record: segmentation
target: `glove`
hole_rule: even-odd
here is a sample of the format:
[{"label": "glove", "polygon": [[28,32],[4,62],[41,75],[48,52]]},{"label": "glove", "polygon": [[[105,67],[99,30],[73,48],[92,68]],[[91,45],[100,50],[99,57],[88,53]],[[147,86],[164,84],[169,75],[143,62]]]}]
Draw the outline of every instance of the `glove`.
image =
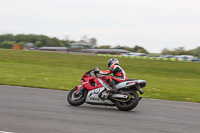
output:
[{"label": "glove", "polygon": [[99,73],[101,71],[99,69],[95,69],[94,72],[95,75]]}]

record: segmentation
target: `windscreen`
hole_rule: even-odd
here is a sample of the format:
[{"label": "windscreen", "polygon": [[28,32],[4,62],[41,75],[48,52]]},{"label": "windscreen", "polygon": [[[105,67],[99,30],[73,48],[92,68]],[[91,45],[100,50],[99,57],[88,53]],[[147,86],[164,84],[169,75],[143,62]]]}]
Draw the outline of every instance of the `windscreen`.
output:
[{"label": "windscreen", "polygon": [[94,71],[94,69],[91,70],[85,73],[87,76],[95,76]]}]

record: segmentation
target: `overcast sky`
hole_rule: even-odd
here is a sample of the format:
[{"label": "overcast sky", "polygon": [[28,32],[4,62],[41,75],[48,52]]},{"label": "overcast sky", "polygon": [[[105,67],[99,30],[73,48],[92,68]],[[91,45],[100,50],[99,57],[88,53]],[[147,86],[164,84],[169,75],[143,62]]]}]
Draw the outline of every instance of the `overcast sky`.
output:
[{"label": "overcast sky", "polygon": [[133,47],[136,45],[142,46],[150,52],[158,53],[164,48],[173,49],[179,47],[185,47],[186,50],[192,49],[200,46],[200,0],[0,0],[0,34],[10,33],[17,34],[43,34],[52,37],[56,37],[63,40],[67,35],[70,40],[79,41],[85,34],[89,38],[96,37],[98,45],[125,46]]}]

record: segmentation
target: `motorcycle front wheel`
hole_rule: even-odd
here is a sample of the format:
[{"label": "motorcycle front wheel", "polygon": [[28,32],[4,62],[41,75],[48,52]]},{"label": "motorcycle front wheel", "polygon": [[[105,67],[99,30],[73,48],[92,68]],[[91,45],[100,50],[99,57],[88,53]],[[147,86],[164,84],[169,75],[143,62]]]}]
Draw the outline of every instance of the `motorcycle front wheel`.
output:
[{"label": "motorcycle front wheel", "polygon": [[139,97],[136,91],[131,91],[133,92],[129,93],[130,97],[130,100],[126,102],[115,101],[115,104],[119,110],[125,111],[129,111],[135,108],[137,105],[139,101]]},{"label": "motorcycle front wheel", "polygon": [[84,103],[86,99],[87,94],[87,90],[85,89],[84,89],[78,94],[75,93],[78,88],[76,87],[70,91],[67,97],[67,99],[68,103],[72,105],[73,106],[78,106]]}]

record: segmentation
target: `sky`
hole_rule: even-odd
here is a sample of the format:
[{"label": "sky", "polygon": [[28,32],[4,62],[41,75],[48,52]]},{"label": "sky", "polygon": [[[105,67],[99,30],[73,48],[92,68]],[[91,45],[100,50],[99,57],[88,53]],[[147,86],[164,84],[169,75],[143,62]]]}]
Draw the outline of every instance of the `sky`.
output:
[{"label": "sky", "polygon": [[143,47],[152,53],[159,53],[165,48],[172,50],[179,47],[183,47],[187,50],[197,48],[200,44],[200,0],[0,0],[0,34],[12,33],[13,34],[42,34],[51,37],[56,37],[60,39],[67,39],[77,41],[81,40],[85,35],[88,38],[96,38],[98,46],[105,45],[109,45],[113,47],[118,46],[127,46],[132,47],[138,45]]}]

